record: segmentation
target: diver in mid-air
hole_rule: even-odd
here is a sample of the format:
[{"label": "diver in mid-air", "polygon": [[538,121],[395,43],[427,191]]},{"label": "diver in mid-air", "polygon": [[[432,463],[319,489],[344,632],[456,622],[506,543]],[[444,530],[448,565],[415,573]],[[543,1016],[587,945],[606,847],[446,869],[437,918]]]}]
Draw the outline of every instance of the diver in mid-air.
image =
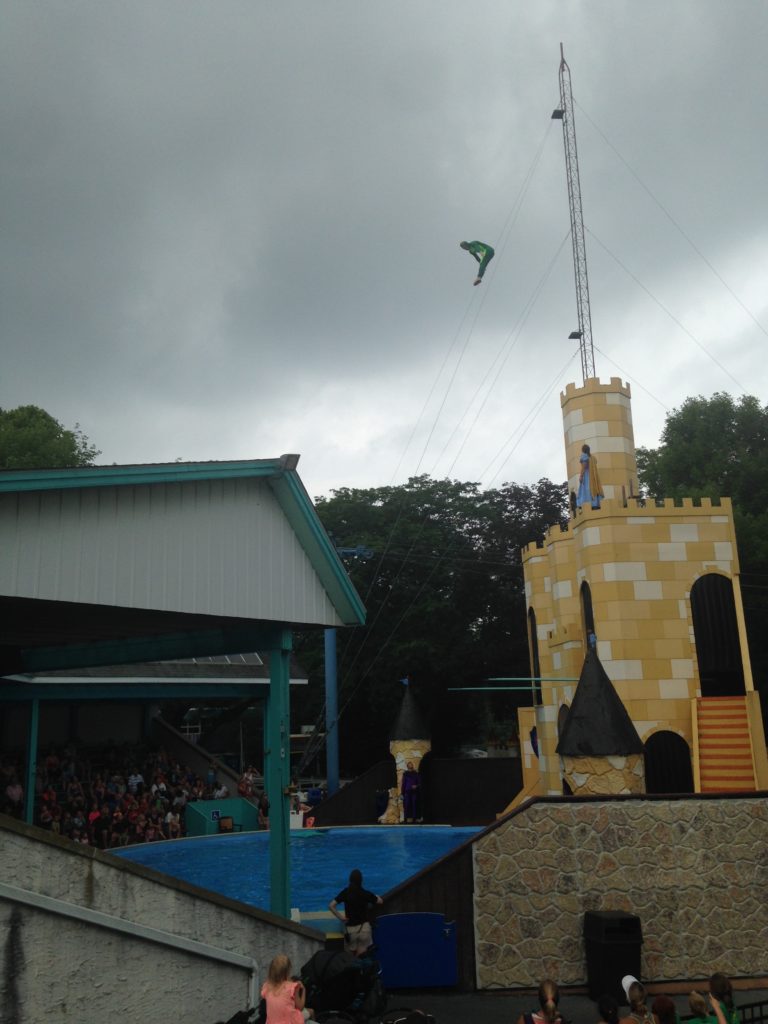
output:
[{"label": "diver in mid-air", "polygon": [[481,283],[486,267],[495,254],[495,250],[489,244],[479,241],[462,241],[459,246],[468,252],[478,261],[479,265],[477,276],[474,282],[475,287]]}]

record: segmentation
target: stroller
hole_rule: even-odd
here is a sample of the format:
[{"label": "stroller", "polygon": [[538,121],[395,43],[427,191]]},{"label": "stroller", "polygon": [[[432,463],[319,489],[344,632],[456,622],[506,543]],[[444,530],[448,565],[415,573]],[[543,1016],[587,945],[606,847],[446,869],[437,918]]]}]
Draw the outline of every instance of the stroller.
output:
[{"label": "stroller", "polygon": [[381,978],[381,969],[371,950],[365,957],[356,957],[344,951],[320,951],[314,954],[301,969],[301,978],[306,990],[306,1003],[313,1008],[318,1021],[346,1020],[364,1024],[372,1017],[380,1015],[386,1009],[386,996]]}]

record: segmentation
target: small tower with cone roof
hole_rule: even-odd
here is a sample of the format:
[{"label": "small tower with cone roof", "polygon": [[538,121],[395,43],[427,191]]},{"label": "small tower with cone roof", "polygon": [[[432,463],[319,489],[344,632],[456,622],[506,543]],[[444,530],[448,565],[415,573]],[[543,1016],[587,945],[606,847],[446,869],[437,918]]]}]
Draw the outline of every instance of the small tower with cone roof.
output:
[{"label": "small tower with cone roof", "polygon": [[645,792],[644,777],[643,744],[629,715],[594,651],[588,650],[572,703],[567,713],[556,750],[563,762],[563,777],[574,795],[611,795]]},{"label": "small tower with cone roof", "polygon": [[422,758],[431,750],[431,741],[428,730],[407,680],[403,680],[405,690],[400,708],[390,734],[390,752],[395,760],[397,781],[395,789],[390,791],[390,798],[386,811],[378,821],[385,824],[395,824],[403,821],[403,812],[401,796],[402,778],[409,761],[418,772]]}]

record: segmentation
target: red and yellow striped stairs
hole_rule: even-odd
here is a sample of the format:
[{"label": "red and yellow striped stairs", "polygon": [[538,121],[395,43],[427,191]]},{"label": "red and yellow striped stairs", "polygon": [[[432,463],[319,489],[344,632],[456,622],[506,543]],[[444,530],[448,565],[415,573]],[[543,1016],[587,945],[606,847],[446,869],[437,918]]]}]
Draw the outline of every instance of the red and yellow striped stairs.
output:
[{"label": "red and yellow striped stairs", "polygon": [[700,698],[697,702],[698,753],[700,792],[753,791],[757,789],[745,696]]}]

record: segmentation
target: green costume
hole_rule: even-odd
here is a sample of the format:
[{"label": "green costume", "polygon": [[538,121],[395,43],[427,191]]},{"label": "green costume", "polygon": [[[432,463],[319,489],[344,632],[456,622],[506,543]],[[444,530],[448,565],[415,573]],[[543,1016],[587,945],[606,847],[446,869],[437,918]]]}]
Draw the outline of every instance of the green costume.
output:
[{"label": "green costume", "polygon": [[470,242],[463,242],[459,245],[467,251],[478,261],[479,265],[477,276],[478,280],[482,279],[483,275],[488,264],[495,254],[495,250],[489,244],[479,241],[472,241]]}]

